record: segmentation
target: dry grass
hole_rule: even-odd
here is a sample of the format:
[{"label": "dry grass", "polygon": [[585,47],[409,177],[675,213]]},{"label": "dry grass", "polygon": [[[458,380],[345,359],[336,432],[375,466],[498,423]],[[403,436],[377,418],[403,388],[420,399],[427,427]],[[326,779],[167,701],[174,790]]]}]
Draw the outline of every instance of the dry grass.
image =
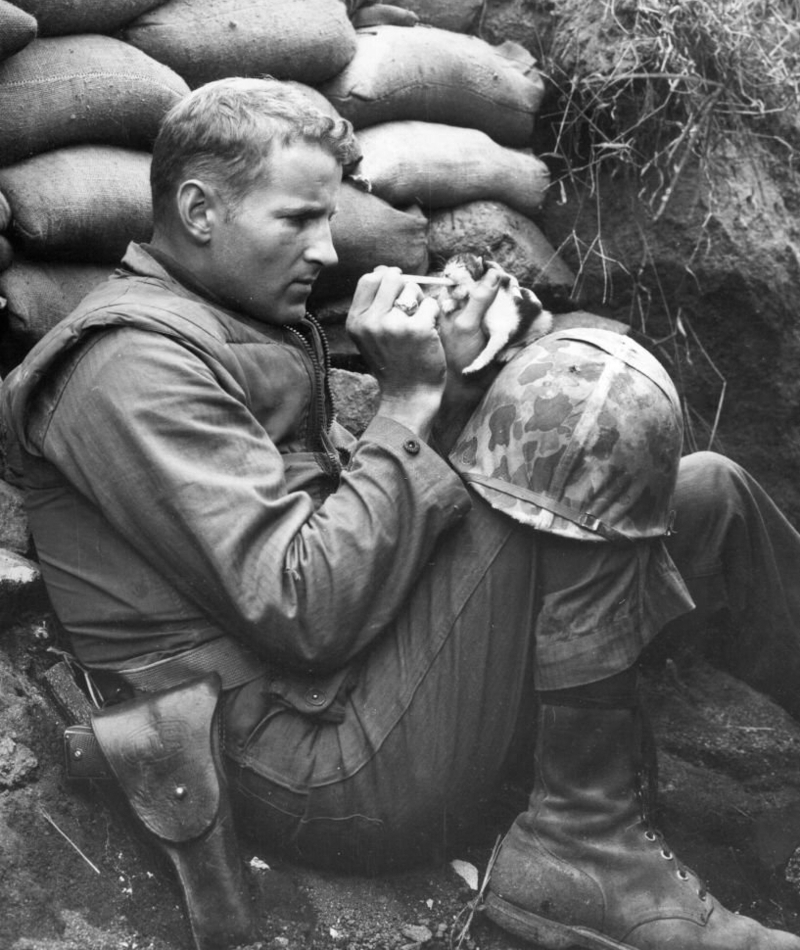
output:
[{"label": "dry grass", "polygon": [[[666,316],[671,332],[654,341],[679,373],[681,363],[697,367],[719,386],[714,417],[706,420],[685,403],[687,445],[690,449],[712,447],[716,440],[728,382],[676,303],[676,287],[664,287],[643,230],[639,260],[611,259],[601,217],[608,181],[622,175],[635,180],[641,201],[655,223],[662,216],[687,169],[707,171],[716,150],[726,138],[741,153],[760,142],[779,149],[790,164],[800,143],[800,0],[562,0],[557,11],[560,19],[548,61],[543,64],[553,90],[545,121],[552,133],[548,148],[556,173],[573,182],[573,193],[594,204],[598,231],[590,243],[573,233],[562,248],[576,264],[578,286],[589,263],[602,274],[605,301],[612,299],[615,272],[632,288],[629,322],[647,335],[650,310]],[[692,260],[686,262],[686,280],[694,280],[693,259],[711,239],[703,225]]]},{"label": "dry grass", "polygon": [[591,44],[585,33],[564,31],[547,68],[558,95],[552,113],[557,117],[554,153],[564,159],[572,174],[595,174],[602,168],[632,170],[646,181],[647,198],[657,215],[661,214],[688,160],[704,157],[720,136],[766,135],[776,141],[797,130],[800,113],[800,0],[596,0],[583,6],[582,14],[593,7],[593,20],[605,39],[598,48],[613,54],[593,58]]}]

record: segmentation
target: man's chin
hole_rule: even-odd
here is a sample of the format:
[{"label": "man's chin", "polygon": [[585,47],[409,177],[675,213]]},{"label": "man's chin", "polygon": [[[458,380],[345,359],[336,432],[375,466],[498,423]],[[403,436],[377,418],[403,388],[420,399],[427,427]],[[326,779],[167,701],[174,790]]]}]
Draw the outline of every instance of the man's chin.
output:
[{"label": "man's chin", "polygon": [[307,314],[305,299],[302,303],[298,302],[289,304],[285,303],[259,312],[251,311],[250,316],[259,322],[281,326],[301,323]]}]

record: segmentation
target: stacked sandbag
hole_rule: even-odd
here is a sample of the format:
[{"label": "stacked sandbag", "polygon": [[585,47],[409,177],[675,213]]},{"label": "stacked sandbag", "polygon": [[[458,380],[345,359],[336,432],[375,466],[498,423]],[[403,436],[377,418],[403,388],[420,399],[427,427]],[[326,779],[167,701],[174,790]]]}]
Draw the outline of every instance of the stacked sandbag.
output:
[{"label": "stacked sandbag", "polygon": [[[358,31],[356,55],[339,75],[319,87],[325,96],[356,128],[362,157],[354,173],[371,193],[396,208],[418,205],[429,218],[429,260],[435,265],[458,250],[503,247],[502,233],[516,232],[519,255],[507,255],[504,264],[511,270],[521,269],[520,280],[551,291],[550,299],[569,297],[573,280],[554,250],[531,237],[534,233],[545,241],[533,220],[540,211],[550,181],[547,166],[531,150],[536,117],[545,87],[530,52],[510,40],[495,47],[478,38],[439,27],[422,25],[422,20],[448,16],[453,27],[458,15],[467,16],[469,4],[448,2],[417,4],[403,0],[398,6],[417,17],[419,24],[408,27],[391,24],[382,4],[358,4],[361,17],[374,16],[375,25]],[[462,229],[462,241],[435,221],[463,219],[465,214],[472,222]]]},{"label": "stacked sandbag", "polygon": [[536,69],[528,70],[514,58],[508,58],[483,40],[435,28],[388,26],[359,31],[355,55],[344,70],[319,88],[341,115],[359,129],[389,121],[412,119],[479,129],[501,144],[523,148],[530,144],[536,114],[544,93],[543,81]]},{"label": "stacked sandbag", "polygon": [[119,260],[130,240],[147,241],[153,228],[149,181],[150,154],[146,152],[111,146],[89,144],[65,147],[44,153],[0,169],[0,189],[6,196],[12,209],[11,237],[14,244],[30,257],[46,260],[113,262]]},{"label": "stacked sandbag", "polygon": [[[131,240],[148,240],[153,226],[149,182],[150,151],[163,114],[188,92],[188,85],[172,70],[118,39],[94,33],[40,37],[0,64],[0,189],[10,214],[0,214],[0,264],[8,265],[9,240],[15,256],[23,257],[24,282],[20,282],[15,266],[0,274],[0,294],[7,302],[7,330],[13,339],[29,342],[49,328],[58,314],[63,318],[75,302],[67,289],[73,283],[83,286],[84,272],[95,273],[98,267],[117,263]],[[141,2],[111,5],[108,10],[141,12],[147,6]],[[54,280],[64,281],[65,294],[53,293]],[[68,12],[69,4],[56,4],[46,10]],[[49,268],[56,262],[60,263],[55,275]],[[97,26],[110,24],[106,16]],[[39,295],[46,303],[32,303]],[[37,276],[43,287],[36,291]],[[70,267],[76,268],[73,282]]]},{"label": "stacked sandbag", "polygon": [[461,33],[472,33],[480,22],[485,0],[395,0],[391,3],[374,2],[376,0],[351,0],[351,20],[357,29],[382,25],[393,25],[408,26],[420,23],[430,26]]},{"label": "stacked sandbag", "polygon": [[189,91],[187,84],[172,70],[119,40],[99,34],[36,39],[16,55],[0,65],[0,165],[5,165],[61,146],[89,142],[98,142],[150,150],[163,114]]},{"label": "stacked sandbag", "polygon": [[269,75],[281,79],[294,79],[309,85],[315,85],[331,78],[345,68],[355,52],[355,33],[342,0],[268,0],[259,4],[249,0],[168,0],[160,6],[129,24],[122,33],[123,38],[155,59],[170,66],[194,88],[208,81],[234,75],[253,76]]},{"label": "stacked sandbag", "polygon": [[[17,260],[0,275],[0,295],[8,299],[7,325],[25,342],[44,332],[73,301],[73,290],[116,265],[130,240],[147,241],[152,225],[149,185],[150,149],[162,116],[189,89],[223,76],[268,74],[291,81],[332,114],[349,118],[357,129],[357,146],[332,227],[339,261],[317,284],[314,302],[335,301],[350,293],[358,277],[380,264],[395,264],[408,273],[424,273],[431,263],[430,242],[438,240],[433,256],[440,257],[443,229],[432,226],[437,216],[480,202],[496,204],[499,215],[536,216],[548,183],[547,169],[529,148],[544,84],[530,56],[512,43],[497,47],[459,32],[480,4],[437,0],[428,5],[357,3],[340,0],[100,0],[23,0],[15,10],[38,19],[38,34],[0,64],[0,192],[6,196],[12,217],[0,218],[0,267],[9,264],[9,238]],[[347,12],[377,17],[377,24],[357,31]],[[485,244],[485,217],[472,230],[475,244]]]},{"label": "stacked sandbag", "polygon": [[14,4],[32,16],[38,24],[39,35],[44,36],[90,33],[113,33],[146,11],[158,5],[163,0],[14,0]]},{"label": "stacked sandbag", "polygon": [[5,0],[0,0],[0,62],[18,52],[34,39],[37,34],[37,21],[17,5],[9,3]]},{"label": "stacked sandbag", "polygon": [[81,299],[94,287],[113,272],[115,265],[50,263],[25,260],[18,255],[9,269],[0,274],[0,294],[14,303],[8,313],[10,337],[21,350],[27,350],[77,306]]},{"label": "stacked sandbag", "polygon": [[314,302],[334,298],[351,292],[358,278],[381,264],[397,265],[406,273],[423,274],[428,270],[427,219],[419,207],[409,202],[405,208],[397,208],[345,180],[340,193],[337,212],[331,223],[332,237],[340,261],[336,268],[321,275],[315,288]]},{"label": "stacked sandbag", "polygon": [[416,15],[421,23],[446,30],[463,33],[470,33],[478,26],[483,9],[485,5],[484,0],[392,0],[397,6]]},{"label": "stacked sandbag", "polygon": [[483,199],[500,201],[526,215],[534,215],[541,206],[549,181],[547,166],[529,150],[511,149],[500,145],[484,133],[475,129],[411,120],[385,123],[361,130],[357,135],[363,154],[357,170],[368,183],[373,193],[392,204],[401,206],[415,202],[427,209],[438,209]]},{"label": "stacked sandbag", "polygon": [[10,225],[11,219],[11,210],[7,200],[4,195],[0,191],[0,274],[4,271],[11,265],[13,258],[13,251],[11,243],[5,234]]}]

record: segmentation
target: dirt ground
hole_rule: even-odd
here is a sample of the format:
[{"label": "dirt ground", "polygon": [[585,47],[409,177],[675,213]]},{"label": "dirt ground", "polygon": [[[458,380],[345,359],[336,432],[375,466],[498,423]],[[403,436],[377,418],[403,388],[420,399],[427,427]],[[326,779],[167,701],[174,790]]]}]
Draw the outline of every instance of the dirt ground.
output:
[{"label": "dirt ground", "polygon": [[[191,940],[181,906],[180,892],[164,859],[139,837],[128,817],[100,786],[69,783],[64,777],[61,741],[64,725],[42,684],[41,672],[57,659],[44,615],[30,617],[0,632],[0,922],[0,950],[191,950]],[[791,852],[800,838],[800,823],[792,807],[800,800],[800,725],[762,695],[693,657],[660,657],[648,666],[644,684],[660,752],[660,826],[682,859],[700,873],[716,896],[730,907],[774,926],[800,933],[800,893],[793,882],[800,874]],[[419,947],[444,950],[457,946],[477,894],[449,862],[464,861],[482,878],[494,842],[525,802],[525,788],[505,787],[487,807],[485,822],[476,830],[474,843],[430,866],[403,873],[370,878],[322,873],[288,863],[242,840],[260,920],[259,950],[412,950]],[[523,946],[499,931],[477,911],[460,945],[468,950],[510,950]],[[772,871],[759,861],[754,830],[763,815],[775,816],[772,838],[762,836],[761,850],[779,866]]]}]

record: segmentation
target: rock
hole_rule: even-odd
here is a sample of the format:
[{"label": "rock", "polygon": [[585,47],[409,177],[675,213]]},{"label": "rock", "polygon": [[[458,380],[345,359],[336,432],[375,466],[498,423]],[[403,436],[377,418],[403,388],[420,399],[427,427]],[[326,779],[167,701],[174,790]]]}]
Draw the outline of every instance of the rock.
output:
[{"label": "rock", "polygon": [[35,563],[12,551],[0,548],[0,625],[10,623],[26,612],[38,609],[47,609],[48,602],[39,568]]},{"label": "rock", "polygon": [[334,368],[331,372],[331,388],[338,421],[346,428],[357,436],[361,434],[376,412],[380,395],[377,382],[373,376]]},{"label": "rock", "polygon": [[423,944],[429,941],[433,938],[433,934],[428,927],[420,925],[412,925],[404,925],[401,929],[401,934],[405,937],[416,942],[418,944]]},{"label": "rock", "polygon": [[31,778],[38,766],[38,759],[28,747],[8,736],[0,736],[0,789],[7,789],[19,787]]},{"label": "rock", "polygon": [[27,518],[24,507],[22,492],[0,479],[0,548],[4,548],[21,555],[25,555],[30,548],[31,541]]}]

